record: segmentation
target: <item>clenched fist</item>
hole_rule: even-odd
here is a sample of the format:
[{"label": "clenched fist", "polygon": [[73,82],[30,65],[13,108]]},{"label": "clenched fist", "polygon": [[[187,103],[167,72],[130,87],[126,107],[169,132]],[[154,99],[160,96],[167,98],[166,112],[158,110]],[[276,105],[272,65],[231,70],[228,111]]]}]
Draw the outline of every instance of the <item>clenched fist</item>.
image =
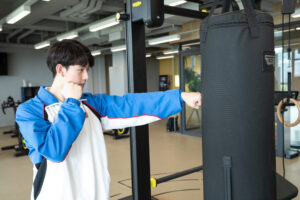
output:
[{"label": "clenched fist", "polygon": [[83,90],[83,87],[80,85],[73,82],[67,82],[63,87],[61,91],[61,95],[66,99],[69,98],[73,98],[79,100],[81,98]]},{"label": "clenched fist", "polygon": [[199,109],[199,108],[201,105],[201,93],[197,92],[182,92],[181,95],[182,98],[185,103],[189,106],[195,109]]}]

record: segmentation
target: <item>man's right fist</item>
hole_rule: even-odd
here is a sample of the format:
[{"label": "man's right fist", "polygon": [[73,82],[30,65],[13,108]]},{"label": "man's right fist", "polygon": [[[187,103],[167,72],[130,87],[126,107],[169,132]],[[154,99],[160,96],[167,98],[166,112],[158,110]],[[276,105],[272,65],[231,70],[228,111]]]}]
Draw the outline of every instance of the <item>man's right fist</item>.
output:
[{"label": "man's right fist", "polygon": [[83,87],[80,85],[73,82],[69,82],[65,83],[61,91],[61,95],[65,98],[65,100],[68,98],[73,98],[79,100],[81,98],[82,94]]}]

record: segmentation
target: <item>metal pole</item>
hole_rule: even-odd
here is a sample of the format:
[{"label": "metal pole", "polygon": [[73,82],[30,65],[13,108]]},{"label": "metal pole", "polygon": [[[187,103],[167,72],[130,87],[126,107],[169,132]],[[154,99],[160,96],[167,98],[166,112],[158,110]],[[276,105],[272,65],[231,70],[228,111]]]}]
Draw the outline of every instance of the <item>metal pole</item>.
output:
[{"label": "metal pole", "polygon": [[164,13],[168,14],[172,14],[172,15],[188,17],[198,19],[203,19],[209,15],[200,11],[196,11],[188,9],[175,7],[165,5],[164,8]]},{"label": "metal pole", "polygon": [[[130,18],[126,23],[127,53],[127,60],[128,78],[129,82],[128,87],[130,93],[146,92],[147,90],[146,70],[145,45],[145,29],[143,21],[136,22],[132,22],[132,0],[126,0],[126,6],[127,14],[129,14]],[[150,177],[150,164],[149,147],[148,124],[143,126],[135,127],[131,128],[130,140],[131,156],[132,189],[132,199],[137,200],[151,200]]]},{"label": "metal pole", "polygon": [[163,177],[158,179],[156,179],[156,184],[158,184],[171,180],[184,176],[203,170],[203,167],[202,166],[198,166],[198,167],[193,168],[172,174],[168,176]]},{"label": "metal pole", "polygon": [[[184,70],[184,59],[182,53],[182,45],[179,45],[179,67],[180,83],[180,89],[183,91],[185,91],[185,87]],[[185,105],[184,105],[181,112],[180,123],[180,132],[183,133],[186,131],[186,123],[185,125],[186,118],[186,114]]]}]

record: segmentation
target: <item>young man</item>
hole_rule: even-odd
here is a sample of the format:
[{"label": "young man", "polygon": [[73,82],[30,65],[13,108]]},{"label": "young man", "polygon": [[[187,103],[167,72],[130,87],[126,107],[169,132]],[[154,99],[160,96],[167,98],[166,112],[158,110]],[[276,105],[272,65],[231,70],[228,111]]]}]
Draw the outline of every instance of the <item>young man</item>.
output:
[{"label": "young man", "polygon": [[16,115],[16,120],[25,139],[31,161],[34,165],[34,179],[31,199],[46,200],[108,200],[110,180],[107,163],[107,156],[102,129],[114,129],[147,124],[162,119],[179,112],[184,101],[193,108],[199,108],[201,101],[201,93],[185,93],[178,90],[171,90],[164,92],[127,94],[122,97],[99,94],[94,95],[82,92],[84,85],[88,79],[88,69],[93,66],[94,61],[89,49],[77,41],[73,40],[64,40],[54,44],[48,53],[47,64],[54,77],[52,87],[41,87],[37,95],[19,106]]}]

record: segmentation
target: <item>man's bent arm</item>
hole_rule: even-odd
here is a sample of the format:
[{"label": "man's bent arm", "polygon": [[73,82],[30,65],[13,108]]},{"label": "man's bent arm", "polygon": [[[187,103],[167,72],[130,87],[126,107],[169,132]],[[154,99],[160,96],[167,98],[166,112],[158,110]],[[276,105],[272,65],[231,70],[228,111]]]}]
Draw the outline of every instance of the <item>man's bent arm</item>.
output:
[{"label": "man's bent arm", "polygon": [[[52,123],[49,122],[43,119],[43,112],[42,110],[30,105],[30,103],[21,104],[18,109],[16,115],[16,120],[20,128],[20,130],[25,140],[26,144],[30,150],[30,153],[34,153],[38,152],[42,156],[50,160],[55,162],[59,162],[63,161],[67,154],[72,144],[75,140],[82,129],[85,118],[85,114],[80,107],[80,102],[74,99],[69,98],[62,104],[58,113],[57,119]],[[31,158],[34,164],[41,162],[40,158]]]}]

